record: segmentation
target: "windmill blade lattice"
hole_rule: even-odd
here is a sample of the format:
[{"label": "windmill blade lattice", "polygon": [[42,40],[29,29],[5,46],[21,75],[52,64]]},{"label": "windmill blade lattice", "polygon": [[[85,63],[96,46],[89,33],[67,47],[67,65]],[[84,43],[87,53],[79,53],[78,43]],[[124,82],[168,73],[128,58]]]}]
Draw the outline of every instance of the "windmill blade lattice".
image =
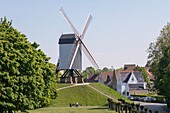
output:
[{"label": "windmill blade lattice", "polygon": [[61,7],[59,10],[63,16],[65,20],[66,20],[68,24],[71,28],[74,33],[79,37],[80,36],[79,33],[73,25],[68,17],[65,12],[63,8]]},{"label": "windmill blade lattice", "polygon": [[83,44],[82,49],[83,51],[89,60],[93,65],[96,69],[99,69],[99,67],[97,63],[93,57],[90,53],[86,46],[85,46],[83,42],[82,46]]},{"label": "windmill blade lattice", "polygon": [[79,33],[73,25],[68,17],[65,12],[63,8],[61,6],[60,11],[61,13],[71,28],[75,34],[78,39],[76,43],[76,46],[72,49],[74,49],[74,52],[72,58],[70,58],[71,60],[69,67],[69,69],[72,69],[72,66],[74,62],[77,52],[80,46],[80,43],[84,49],[83,50],[86,55],[93,65],[98,69],[99,67],[98,65],[91,54],[90,53],[86,46],[85,45],[82,40],[85,34],[90,23],[92,19],[92,17],[90,14],[88,17],[82,32],[82,35],[79,34]]}]

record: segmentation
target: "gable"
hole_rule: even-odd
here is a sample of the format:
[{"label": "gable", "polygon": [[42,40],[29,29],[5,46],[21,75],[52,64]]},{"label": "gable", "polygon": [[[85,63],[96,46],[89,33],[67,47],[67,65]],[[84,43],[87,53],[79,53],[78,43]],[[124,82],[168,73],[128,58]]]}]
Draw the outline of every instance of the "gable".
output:
[{"label": "gable", "polygon": [[98,74],[94,74],[93,76],[89,77],[89,80],[92,81],[97,81],[98,79]]},{"label": "gable", "polygon": [[126,82],[130,84],[134,84],[138,83],[138,79],[137,81],[136,77],[133,72],[132,72],[130,76],[128,81]]}]

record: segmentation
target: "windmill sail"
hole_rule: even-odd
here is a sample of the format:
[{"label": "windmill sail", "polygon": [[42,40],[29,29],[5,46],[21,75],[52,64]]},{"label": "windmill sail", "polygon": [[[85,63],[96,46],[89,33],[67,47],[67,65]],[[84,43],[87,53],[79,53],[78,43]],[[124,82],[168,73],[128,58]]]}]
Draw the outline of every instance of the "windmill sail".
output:
[{"label": "windmill sail", "polygon": [[61,13],[71,28],[75,34],[77,39],[78,39],[76,43],[75,47],[72,48],[73,52],[73,53],[72,55],[72,50],[70,54],[73,56],[69,57],[70,64],[69,65],[69,69],[72,69],[73,64],[75,60],[77,53],[80,47],[80,43],[81,44],[84,51],[84,52],[93,65],[98,69],[99,67],[98,65],[89,51],[85,45],[82,40],[85,34],[90,23],[92,19],[92,17],[90,14],[87,19],[81,35],[80,35],[76,29],[73,25],[68,17],[65,12],[63,8],[61,6],[60,11]]},{"label": "windmill sail", "polygon": [[68,17],[65,12],[63,8],[61,7],[59,10],[63,16],[64,18],[67,22],[74,33],[78,36],[79,36],[79,34],[75,27],[73,25]]},{"label": "windmill sail", "polygon": [[90,13],[87,19],[82,32],[81,39],[83,40],[85,34],[90,23],[92,19],[92,15],[91,17]]},{"label": "windmill sail", "polygon": [[97,63],[93,57],[90,53],[86,46],[83,44],[82,49],[85,54],[89,60],[93,65],[96,69],[99,69],[99,67]]}]

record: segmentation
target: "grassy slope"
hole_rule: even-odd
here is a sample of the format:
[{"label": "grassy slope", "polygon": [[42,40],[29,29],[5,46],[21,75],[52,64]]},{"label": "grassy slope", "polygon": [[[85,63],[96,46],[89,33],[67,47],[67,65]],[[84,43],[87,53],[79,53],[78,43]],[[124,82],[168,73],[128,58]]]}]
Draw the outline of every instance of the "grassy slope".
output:
[{"label": "grassy slope", "polygon": [[107,104],[107,97],[105,97],[101,94],[97,92],[88,86],[86,85],[82,86],[78,86],[65,89],[59,91],[59,94],[57,98],[53,100],[52,101],[50,106],[56,107],[61,106],[69,106],[70,103],[75,104],[77,102],[82,106],[102,106],[106,104]]},{"label": "grassy slope", "polygon": [[111,88],[99,83],[92,83],[94,84],[89,84],[92,86],[100,91],[101,91],[105,94],[110,96],[117,100],[117,99],[121,99],[120,98],[130,102],[130,100],[126,98],[116,91],[112,89]]},{"label": "grassy slope", "polygon": [[66,86],[71,86],[73,84],[65,84],[57,83],[57,88],[68,87]]},{"label": "grassy slope", "polygon": [[[57,98],[53,100],[52,101],[50,106],[57,107],[64,107],[69,106],[70,103],[75,104],[77,102],[82,106],[103,106],[107,104],[107,97],[106,97],[89,87],[90,86],[85,85],[83,86],[78,86],[65,89],[59,91],[59,94]],[[90,85],[92,86],[106,94],[116,99],[121,98],[125,98],[119,94],[119,93],[104,85],[99,83],[95,83]],[[60,87],[62,87],[62,84],[60,84]],[[65,86],[64,83],[63,85]]]},{"label": "grassy slope", "polygon": [[[80,102],[78,103],[82,106],[102,106],[107,104],[107,97],[106,97],[94,90],[88,86],[84,85],[86,86],[78,86],[65,89],[59,91],[59,95],[56,99],[52,100],[50,107],[33,110],[29,110],[28,112],[33,113],[70,113],[107,113],[115,113],[115,111],[112,111],[110,110],[106,107],[68,107],[66,106],[69,106],[69,103],[73,103]],[[102,84],[96,83],[92,84],[91,85],[104,93],[116,99],[120,98],[124,98],[124,97],[120,95],[120,94],[108,87]],[[71,85],[69,84],[59,84],[58,87],[59,88]]]}]

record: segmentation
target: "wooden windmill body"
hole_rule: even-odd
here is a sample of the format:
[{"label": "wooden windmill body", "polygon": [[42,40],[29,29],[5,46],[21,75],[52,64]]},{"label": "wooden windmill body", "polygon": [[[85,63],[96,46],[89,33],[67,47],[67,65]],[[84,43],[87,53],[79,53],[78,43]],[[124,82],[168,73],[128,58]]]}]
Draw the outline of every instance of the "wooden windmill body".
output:
[{"label": "wooden windmill body", "polygon": [[[62,34],[59,40],[59,53],[60,57],[59,55],[60,61],[60,69],[65,70],[65,69],[69,69],[70,63],[72,59],[70,58],[72,58],[74,53],[74,49],[72,49],[76,47],[77,40],[75,39],[77,39],[75,34]],[[82,56],[81,45],[78,49],[77,53],[76,55],[72,66],[71,69],[75,69],[80,70],[82,69]]]}]

